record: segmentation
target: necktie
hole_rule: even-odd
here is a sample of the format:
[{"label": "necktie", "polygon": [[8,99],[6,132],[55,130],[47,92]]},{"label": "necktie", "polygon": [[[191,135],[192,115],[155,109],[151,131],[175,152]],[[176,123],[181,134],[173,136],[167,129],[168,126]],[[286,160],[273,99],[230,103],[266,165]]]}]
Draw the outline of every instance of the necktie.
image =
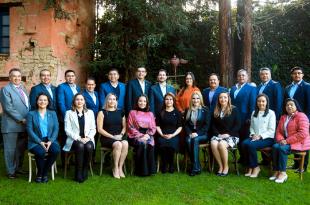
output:
[{"label": "necktie", "polygon": [[18,89],[18,90],[21,96],[23,101],[26,102],[25,94],[24,93],[21,87],[22,86],[15,87]]}]

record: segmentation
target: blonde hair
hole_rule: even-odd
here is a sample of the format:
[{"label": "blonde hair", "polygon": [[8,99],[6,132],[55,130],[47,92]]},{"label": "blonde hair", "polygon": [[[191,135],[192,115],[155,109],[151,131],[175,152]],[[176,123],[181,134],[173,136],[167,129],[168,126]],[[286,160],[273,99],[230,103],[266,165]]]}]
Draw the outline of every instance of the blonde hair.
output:
[{"label": "blonde hair", "polygon": [[198,95],[198,96],[200,100],[200,108],[203,108],[204,106],[203,98],[201,92],[199,91],[194,91],[191,96],[189,107],[188,111],[186,115],[186,119],[187,121],[190,117],[191,111],[195,110],[194,109],[192,101],[192,99],[194,95]]},{"label": "blonde hair", "polygon": [[221,110],[222,112],[220,101],[219,103],[220,97],[220,95],[225,94],[227,95],[228,99],[227,105],[225,109],[224,111],[223,109],[224,115],[225,116],[227,116],[231,114],[232,112],[233,107],[234,107],[231,103],[231,99],[229,93],[227,92],[223,92],[219,94],[217,101],[216,106],[214,110],[214,117],[216,118],[220,117]]},{"label": "blonde hair", "polygon": [[115,110],[116,108],[117,110],[118,100],[117,102],[118,99],[116,95],[117,94],[111,93],[110,93],[106,96],[105,101],[105,102],[103,106],[103,109],[107,110],[108,108],[108,100],[110,96],[115,96],[116,100]]}]

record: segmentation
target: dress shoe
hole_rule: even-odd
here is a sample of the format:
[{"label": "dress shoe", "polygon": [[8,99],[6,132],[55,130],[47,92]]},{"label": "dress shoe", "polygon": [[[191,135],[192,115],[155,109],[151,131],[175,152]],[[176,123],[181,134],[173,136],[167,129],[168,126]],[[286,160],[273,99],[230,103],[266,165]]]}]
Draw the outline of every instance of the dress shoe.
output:
[{"label": "dress shoe", "polygon": [[288,177],[288,175],[285,175],[285,176],[281,178],[278,178],[274,181],[277,183],[285,183],[283,182],[287,181]]},{"label": "dress shoe", "polygon": [[301,169],[297,169],[293,172],[298,173],[302,173],[306,171],[303,169],[299,170]]},{"label": "dress shoe", "polygon": [[249,172],[249,173],[244,174],[244,176],[249,177],[253,174]]},{"label": "dress shoe", "polygon": [[6,176],[10,179],[16,179],[17,177],[15,173],[13,174],[9,174]]},{"label": "dress shoe", "polygon": [[225,177],[228,176],[228,172],[226,173],[221,173],[221,177]]},{"label": "dress shoe", "polygon": [[221,176],[223,174],[219,172],[215,175],[217,176]]},{"label": "dress shoe", "polygon": [[277,176],[272,176],[268,178],[270,179],[268,180],[273,181],[277,179]]},{"label": "dress shoe", "polygon": [[48,178],[49,177],[46,176],[42,177],[41,183],[42,182],[43,183],[47,183],[48,182]]},{"label": "dress shoe", "polygon": [[255,169],[254,168],[252,174],[249,176],[252,178],[257,178],[260,172],[260,168],[259,167]]},{"label": "dress shoe", "polygon": [[37,183],[41,183],[42,181],[42,177],[36,177],[34,181]]}]

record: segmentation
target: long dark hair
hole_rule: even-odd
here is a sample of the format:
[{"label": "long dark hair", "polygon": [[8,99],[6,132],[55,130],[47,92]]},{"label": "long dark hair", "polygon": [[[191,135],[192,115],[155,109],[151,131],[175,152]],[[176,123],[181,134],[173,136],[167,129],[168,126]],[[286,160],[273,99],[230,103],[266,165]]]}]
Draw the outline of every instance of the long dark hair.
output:
[{"label": "long dark hair", "polygon": [[256,99],[255,110],[254,115],[252,116],[256,117],[258,116],[259,110],[257,103],[259,98],[261,97],[265,97],[265,98],[267,102],[265,111],[263,115],[263,117],[267,116],[269,112],[269,98],[266,94],[262,93],[258,95]]},{"label": "long dark hair", "polygon": [[297,100],[292,98],[287,98],[284,103],[283,106],[283,112],[285,115],[289,115],[288,114],[286,110],[286,104],[291,101],[292,103],[293,101],[297,109],[297,111],[302,112],[302,111],[299,104]]},{"label": "long dark hair", "polygon": [[193,73],[194,72],[188,72],[185,74],[184,83],[184,84],[180,92],[180,96],[182,96],[183,95],[186,88],[187,88],[186,81],[186,77],[189,75],[192,77],[193,83],[192,87],[195,88],[196,86],[196,82],[195,77]]},{"label": "long dark hair", "polygon": [[[150,109],[148,97],[144,94],[141,95],[137,98],[135,103],[134,110],[146,112],[149,112]],[[146,99],[146,107],[143,109],[142,109],[138,106],[138,102],[141,97],[145,97]]]}]

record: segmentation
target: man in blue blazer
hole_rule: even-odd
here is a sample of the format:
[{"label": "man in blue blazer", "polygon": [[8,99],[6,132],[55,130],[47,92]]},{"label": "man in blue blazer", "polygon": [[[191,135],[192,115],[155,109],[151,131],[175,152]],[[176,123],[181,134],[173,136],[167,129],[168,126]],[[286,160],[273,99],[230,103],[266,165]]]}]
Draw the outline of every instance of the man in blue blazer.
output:
[{"label": "man in blue blazer", "polygon": [[[93,111],[95,117],[95,121],[96,121],[98,112],[99,112],[99,99],[98,94],[95,90],[96,85],[95,80],[93,77],[88,77],[86,81],[86,88],[82,93],[83,97],[84,95],[86,106],[87,108]],[[96,163],[96,145],[92,157],[93,163]],[[95,144],[97,144],[99,136],[99,133],[96,133],[95,137]]]},{"label": "man in blue blazer", "polygon": [[51,110],[57,110],[56,91],[56,87],[51,84],[51,73],[48,69],[44,69],[40,71],[40,77],[41,83],[31,88],[30,94],[29,97],[31,108],[31,110],[35,110],[36,108],[36,99],[39,93],[44,93],[48,96],[51,103],[48,108]]},{"label": "man in blue blazer", "polygon": [[245,162],[244,157],[244,155],[240,146],[243,140],[247,138],[249,136],[249,132],[250,122],[251,115],[255,107],[256,99],[256,87],[253,86],[248,83],[248,74],[246,70],[242,69],[237,72],[237,77],[238,83],[231,88],[230,93],[231,100],[233,105],[237,107],[239,111],[241,120],[241,128],[239,132],[239,137],[240,141],[238,145],[240,156],[239,162],[243,163]]},{"label": "man in blue blazer", "polygon": [[210,114],[213,114],[217,101],[219,94],[223,92],[227,92],[229,91],[225,88],[221,86],[219,86],[219,82],[220,83],[218,74],[214,73],[211,73],[209,76],[209,85],[210,87],[204,89],[202,93],[205,106],[207,106],[209,109]]},{"label": "man in blue blazer", "polygon": [[58,86],[56,91],[57,95],[57,104],[59,111],[60,116],[60,120],[63,122],[65,115],[66,111],[71,109],[72,101],[73,98],[75,94],[81,91],[80,87],[79,86],[75,84],[76,78],[75,72],[72,70],[67,70],[65,73],[65,78],[66,82],[63,83]]},{"label": "man in blue blazer", "polygon": [[176,92],[174,88],[174,87],[168,84],[167,83],[167,71],[163,69],[160,69],[157,77],[158,83],[152,86],[150,90],[149,96],[150,108],[151,112],[156,116],[159,114],[162,108],[162,106],[164,102],[164,98],[165,94],[169,92],[174,94],[175,96]]},{"label": "man in blue blazer", "polygon": [[29,104],[29,100],[27,92],[21,81],[22,77],[20,69],[16,68],[12,68],[9,72],[9,76],[10,82],[6,86],[2,88],[0,93],[0,97],[2,108],[1,130],[3,138],[4,152],[4,157],[7,173],[9,179],[16,179],[16,173],[21,172],[24,156],[24,151],[26,150],[27,140],[27,136],[25,132],[26,117],[28,113],[30,105]]},{"label": "man in blue blazer", "polygon": [[[75,84],[76,78],[75,72],[72,70],[67,70],[65,73],[65,78],[66,82],[63,83],[58,86],[56,90],[57,96],[58,115],[59,115],[58,119],[59,119],[59,139],[61,147],[65,145],[67,137],[64,130],[64,120],[66,111],[71,109],[72,103],[73,98],[75,94],[80,92],[81,90],[79,86]],[[62,150],[61,155],[61,159],[63,168],[64,166],[65,161],[64,158],[64,153]]]},{"label": "man in blue blazer", "polygon": [[278,121],[282,113],[283,93],[283,91],[280,83],[272,80],[271,77],[271,71],[269,68],[265,67],[260,69],[259,73],[260,75],[261,83],[257,88],[257,95],[263,93],[267,95],[269,99],[269,108],[273,110],[275,112],[277,121]]},{"label": "man in blue blazer", "polygon": [[147,96],[149,96],[149,91],[151,87],[151,83],[149,81],[145,80],[146,74],[147,76],[147,71],[145,67],[138,67],[136,73],[136,79],[135,79],[128,81],[127,85],[126,96],[126,104],[127,102],[126,108],[126,112],[127,114],[133,109],[136,102],[137,98],[143,94]]},{"label": "man in blue blazer", "polygon": [[101,110],[104,105],[106,96],[110,93],[112,93],[116,94],[118,102],[118,109],[123,110],[124,110],[125,106],[126,89],[126,85],[123,83],[118,81],[119,79],[119,73],[117,69],[113,68],[109,71],[108,76],[109,81],[101,84],[100,86],[99,93],[99,102],[100,108]]},{"label": "man in blue blazer", "polygon": [[[298,103],[302,112],[304,112],[307,116],[310,121],[310,84],[304,81],[303,79],[304,75],[304,71],[302,67],[296,66],[291,69],[291,77],[293,81],[292,83],[288,85],[285,89],[284,96],[284,100],[288,99],[286,98],[291,98],[295,99]],[[304,170],[296,170],[299,171],[303,171],[307,170],[307,168],[309,157],[309,153],[307,150],[307,154],[305,158],[304,166]],[[293,168],[298,169],[299,165],[299,161],[295,161]]]}]

